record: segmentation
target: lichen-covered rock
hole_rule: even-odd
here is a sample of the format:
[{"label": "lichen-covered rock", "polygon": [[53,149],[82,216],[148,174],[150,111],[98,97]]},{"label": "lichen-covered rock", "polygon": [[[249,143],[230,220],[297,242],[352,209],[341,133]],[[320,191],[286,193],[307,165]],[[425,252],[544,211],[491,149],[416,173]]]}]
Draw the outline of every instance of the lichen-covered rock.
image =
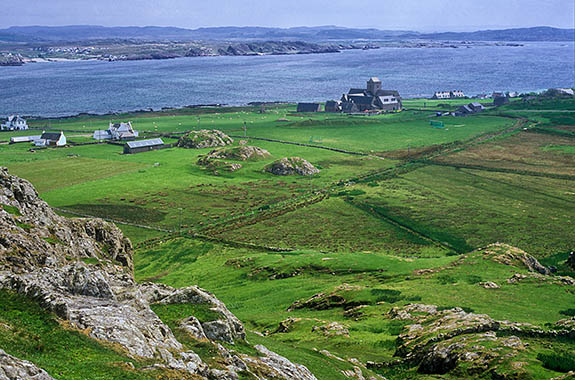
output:
[{"label": "lichen-covered rock", "polygon": [[478,285],[486,289],[498,289],[501,287],[494,282],[490,281],[485,281],[487,282],[480,282]]},{"label": "lichen-covered rock", "polygon": [[338,336],[349,337],[349,332],[348,328],[337,322],[332,322],[319,326],[314,326],[312,331],[319,332],[325,336],[329,337]]},{"label": "lichen-covered rock", "polygon": [[7,353],[0,349],[0,380],[55,380],[48,373],[27,361],[19,359],[7,354]]},{"label": "lichen-covered rock", "polygon": [[316,167],[306,160],[298,157],[291,157],[289,158],[283,158],[272,163],[266,166],[264,170],[275,175],[285,176],[290,175],[297,175],[308,176],[316,174],[320,172]]},{"label": "lichen-covered rock", "polygon": [[[395,354],[409,363],[416,365],[419,372],[430,374],[443,374],[454,371],[461,378],[475,376],[492,371],[496,372],[497,364],[515,357],[520,352],[526,349],[525,345],[519,337],[515,336],[500,337],[495,333],[500,330],[530,333],[535,326],[515,324],[505,321],[496,321],[486,315],[468,313],[459,308],[444,310],[439,310],[433,305],[408,305],[402,308],[395,308],[389,313],[390,317],[406,320],[412,320],[412,324],[406,325],[398,340],[398,346]],[[521,367],[511,369],[513,376],[522,374]]]},{"label": "lichen-covered rock", "polygon": [[480,251],[486,256],[490,257],[495,261],[502,264],[515,266],[522,265],[526,267],[529,271],[545,275],[550,275],[551,271],[540,263],[537,259],[520,249],[503,243],[495,243],[489,245]]},{"label": "lichen-covered rock", "polygon": [[256,366],[266,378],[279,378],[290,379],[313,380],[317,380],[315,376],[304,366],[292,363],[287,359],[269,350],[265,346],[258,345],[254,347],[263,355],[255,359],[251,357],[243,356],[241,357],[247,363]]},{"label": "lichen-covered rock", "polygon": [[203,159],[211,160],[216,159],[223,159],[245,161],[258,160],[268,158],[272,155],[266,150],[255,146],[241,145],[240,146],[234,147],[219,148],[212,151],[203,157]]},{"label": "lichen-covered rock", "polygon": [[[198,339],[211,339],[206,343],[216,345],[213,339],[230,343],[246,339],[243,325],[214,295],[196,286],[179,289],[157,284],[136,284],[133,275],[132,246],[117,227],[102,220],[94,219],[66,219],[55,214],[46,203],[41,200],[29,182],[8,174],[6,168],[0,168],[0,288],[12,290],[35,299],[40,305],[66,320],[74,327],[96,339],[121,345],[132,357],[146,358],[152,368],[175,372],[181,378],[239,379],[238,372],[245,371],[257,378],[243,359],[229,352],[218,359],[228,370],[209,368],[195,352],[185,350],[169,328],[150,308],[150,303],[171,304],[191,303],[207,305],[219,317],[215,320],[201,323],[191,315],[181,323],[182,328]],[[51,379],[45,372],[0,352],[0,379]],[[254,368],[265,367],[268,372],[281,379],[306,380],[310,378],[305,367],[265,358],[251,358]],[[283,367],[302,369],[291,373]]]},{"label": "lichen-covered rock", "polygon": [[202,148],[206,148],[230,145],[233,143],[233,139],[219,130],[207,130],[203,129],[205,130],[192,131],[188,133],[180,138],[177,144],[178,147],[198,149]]}]

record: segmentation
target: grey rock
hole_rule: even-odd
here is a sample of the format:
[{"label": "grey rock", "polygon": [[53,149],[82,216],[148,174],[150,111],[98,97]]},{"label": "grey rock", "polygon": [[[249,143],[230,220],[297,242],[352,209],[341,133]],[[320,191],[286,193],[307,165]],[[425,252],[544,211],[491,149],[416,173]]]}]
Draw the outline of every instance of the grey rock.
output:
[{"label": "grey rock", "polygon": [[264,170],[272,174],[281,176],[296,175],[308,176],[316,174],[320,172],[319,170],[306,160],[298,157],[291,157],[289,158],[283,158],[267,166]]},{"label": "grey rock", "polygon": [[37,367],[31,362],[19,359],[12,356],[0,349],[0,380],[55,380],[47,372]]}]

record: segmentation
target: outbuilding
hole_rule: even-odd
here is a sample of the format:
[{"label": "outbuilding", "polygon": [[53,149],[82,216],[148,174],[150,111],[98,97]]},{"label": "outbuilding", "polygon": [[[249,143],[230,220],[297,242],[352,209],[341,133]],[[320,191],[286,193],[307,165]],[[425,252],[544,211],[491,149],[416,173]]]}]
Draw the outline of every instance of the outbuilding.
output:
[{"label": "outbuilding", "polygon": [[124,154],[131,154],[163,149],[167,147],[161,138],[157,138],[153,139],[127,142],[124,146]]},{"label": "outbuilding", "polygon": [[319,103],[298,103],[297,108],[297,112],[299,113],[303,113],[320,112],[321,110],[321,104]]}]

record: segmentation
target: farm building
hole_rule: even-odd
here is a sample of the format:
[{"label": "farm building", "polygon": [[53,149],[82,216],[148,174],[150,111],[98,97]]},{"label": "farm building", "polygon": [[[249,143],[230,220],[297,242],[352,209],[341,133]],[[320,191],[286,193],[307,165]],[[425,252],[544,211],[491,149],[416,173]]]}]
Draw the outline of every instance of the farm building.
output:
[{"label": "farm building", "polygon": [[325,103],[325,112],[342,112],[341,101],[338,101],[330,100]]},{"label": "farm building", "polygon": [[35,146],[41,147],[44,146],[58,146],[56,147],[66,146],[67,140],[63,132],[43,132],[39,139],[35,140],[34,141]]},{"label": "farm building", "polygon": [[509,98],[506,96],[502,96],[504,97],[495,97],[493,100],[494,107],[495,106],[501,106],[507,103],[509,103]]},{"label": "farm building", "polygon": [[27,130],[28,128],[27,122],[22,118],[18,115],[12,115],[10,116],[9,116],[6,122],[1,124],[0,126],[0,130],[10,131],[19,130]]},{"label": "farm building", "polygon": [[482,104],[477,102],[472,102],[474,103],[469,103],[469,104],[458,107],[455,113],[456,116],[464,116],[481,112],[486,109],[485,108]]},{"label": "farm building", "polygon": [[139,132],[133,129],[131,122],[125,123],[110,123],[108,130],[98,130],[94,131],[93,138],[97,140],[111,140],[124,141],[133,140],[139,136]]},{"label": "farm building", "polygon": [[392,90],[382,90],[382,83],[377,77],[372,77],[367,82],[367,89],[362,89],[354,88],[350,89],[348,93],[343,95],[341,99],[341,107],[342,111],[347,113],[373,111],[397,111],[402,109],[402,102],[398,91]]},{"label": "farm building", "polygon": [[11,137],[10,142],[10,144],[18,143],[33,142],[41,139],[41,135],[34,135],[32,136],[23,136]]},{"label": "farm building", "polygon": [[319,112],[321,111],[321,104],[319,103],[298,103],[297,107],[297,111],[298,113]]},{"label": "farm building", "polygon": [[465,94],[460,90],[456,90],[452,91],[439,91],[435,92],[431,99],[451,99],[464,98]]},{"label": "farm building", "polygon": [[157,138],[153,139],[127,142],[124,146],[124,154],[131,154],[144,152],[166,148],[166,146],[161,138]]}]

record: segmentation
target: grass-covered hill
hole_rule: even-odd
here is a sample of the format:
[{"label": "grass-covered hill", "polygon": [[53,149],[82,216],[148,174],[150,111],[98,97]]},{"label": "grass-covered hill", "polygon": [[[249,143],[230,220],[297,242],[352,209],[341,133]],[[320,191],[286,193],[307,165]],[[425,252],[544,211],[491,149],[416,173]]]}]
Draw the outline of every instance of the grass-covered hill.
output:
[{"label": "grass-covered hill", "polygon": [[[197,284],[213,292],[245,324],[250,344],[261,344],[309,368],[320,379],[378,378],[399,379],[468,378],[553,379],[575,370],[573,325],[575,293],[575,269],[566,263],[575,241],[575,100],[550,98],[516,102],[469,117],[436,117],[435,109],[454,109],[460,101],[406,100],[407,110],[400,113],[371,116],[296,113],[293,105],[171,110],[165,112],[118,115],[116,121],[130,121],[146,136],[161,136],[166,143],[176,143],[185,131],[216,128],[235,140],[224,151],[239,151],[241,146],[264,148],[270,155],[254,160],[237,160],[229,154],[224,161],[242,165],[236,171],[213,171],[198,163],[215,148],[192,149],[174,148],[123,156],[121,146],[105,144],[81,145],[30,152],[27,145],[0,145],[0,161],[14,173],[31,181],[46,201],[66,216],[90,215],[112,219],[136,245],[135,279],[181,287]],[[64,130],[72,143],[88,143],[91,130],[106,128],[109,117],[85,117],[30,121],[31,127]],[[302,157],[320,170],[313,176],[276,176],[263,170],[267,165],[285,157]],[[186,311],[175,308],[154,311],[168,324],[177,322]],[[433,128],[429,120],[443,120],[445,128]],[[1,140],[22,133],[2,133]]]}]

